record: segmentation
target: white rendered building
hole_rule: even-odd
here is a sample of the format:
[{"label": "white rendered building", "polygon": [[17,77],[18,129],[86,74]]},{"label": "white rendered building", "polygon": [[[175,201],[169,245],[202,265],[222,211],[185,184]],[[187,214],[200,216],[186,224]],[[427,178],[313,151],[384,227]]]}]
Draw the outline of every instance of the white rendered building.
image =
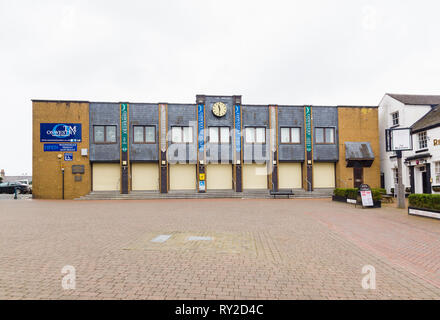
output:
[{"label": "white rendered building", "polygon": [[440,160],[440,143],[434,146],[437,136],[440,132],[440,117],[436,117],[440,103],[440,96],[424,95],[385,94],[379,105],[379,130],[381,157],[381,183],[388,193],[392,193],[396,190],[397,176],[397,160],[394,152],[386,152],[385,137],[385,129],[396,128],[407,128],[411,127],[413,130],[413,151],[403,151],[403,160],[405,161],[402,174],[403,183],[408,193],[433,193],[432,186],[440,185],[440,161],[438,169],[438,180],[436,183],[436,162]]}]

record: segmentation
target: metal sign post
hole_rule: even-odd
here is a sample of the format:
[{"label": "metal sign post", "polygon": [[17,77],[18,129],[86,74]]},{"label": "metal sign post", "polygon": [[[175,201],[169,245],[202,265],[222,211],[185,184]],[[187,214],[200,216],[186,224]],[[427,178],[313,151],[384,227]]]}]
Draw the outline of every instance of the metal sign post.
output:
[{"label": "metal sign post", "polygon": [[405,194],[402,176],[402,151],[398,150],[396,153],[398,165],[398,183],[397,190],[398,204],[398,208],[405,208]]}]

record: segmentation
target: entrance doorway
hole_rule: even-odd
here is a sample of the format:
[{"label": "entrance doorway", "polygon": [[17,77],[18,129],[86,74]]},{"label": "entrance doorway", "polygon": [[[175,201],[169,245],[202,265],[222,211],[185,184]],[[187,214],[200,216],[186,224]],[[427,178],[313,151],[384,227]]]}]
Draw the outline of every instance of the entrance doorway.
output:
[{"label": "entrance doorway", "polygon": [[363,184],[363,168],[361,167],[354,167],[353,169],[354,183],[354,187],[357,188],[362,184]]},{"label": "entrance doorway", "polygon": [[422,173],[422,190],[423,194],[425,194],[429,193],[428,190],[429,187],[428,186],[429,181],[428,180],[427,172],[425,171],[423,172]]}]

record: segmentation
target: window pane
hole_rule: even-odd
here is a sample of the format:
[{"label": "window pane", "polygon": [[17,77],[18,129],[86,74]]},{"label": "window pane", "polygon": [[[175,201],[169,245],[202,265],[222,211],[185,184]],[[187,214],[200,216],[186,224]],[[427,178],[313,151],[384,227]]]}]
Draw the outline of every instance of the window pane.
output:
[{"label": "window pane", "polygon": [[156,139],[155,134],[155,127],[153,126],[148,126],[146,127],[145,128],[145,142],[150,143],[155,143]]},{"label": "window pane", "polygon": [[183,142],[188,143],[192,142],[192,127],[183,127]]},{"label": "window pane", "polygon": [[279,139],[281,139],[281,143],[289,143],[290,141],[290,129],[288,128],[281,128],[280,133],[281,138]]},{"label": "window pane", "polygon": [[259,143],[264,143],[265,141],[265,128],[263,128],[259,127],[261,128],[256,128],[256,142]]},{"label": "window pane", "polygon": [[106,142],[112,142],[110,143],[116,142],[116,126],[106,126]]},{"label": "window pane", "polygon": [[326,143],[334,143],[334,129],[332,128],[326,128],[325,131],[326,136],[325,139]]},{"label": "window pane", "polygon": [[249,143],[255,143],[255,128],[246,128],[246,142]]},{"label": "window pane", "polygon": [[316,137],[315,138],[316,143],[324,143],[324,129],[322,128],[316,128],[315,133]]},{"label": "window pane", "polygon": [[140,126],[134,126],[133,132],[134,142],[136,143],[140,143],[144,142],[143,134],[143,130],[144,128]]},{"label": "window pane", "polygon": [[181,127],[172,127],[172,142],[177,143],[183,142],[182,141],[182,132]]},{"label": "window pane", "polygon": [[291,142],[294,143],[300,143],[300,128],[291,128]]},{"label": "window pane", "polygon": [[221,127],[220,130],[221,143],[229,143],[230,141],[230,132],[229,127]]},{"label": "window pane", "polygon": [[104,142],[104,126],[94,126],[94,141],[99,143]]},{"label": "window pane", "polygon": [[218,143],[219,141],[218,131],[218,127],[210,127],[209,130],[209,142],[212,143]]}]

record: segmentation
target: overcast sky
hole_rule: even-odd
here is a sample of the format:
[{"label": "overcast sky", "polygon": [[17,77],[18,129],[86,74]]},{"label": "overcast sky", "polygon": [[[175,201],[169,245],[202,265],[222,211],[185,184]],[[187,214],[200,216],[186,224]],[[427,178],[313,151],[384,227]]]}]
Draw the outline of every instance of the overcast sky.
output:
[{"label": "overcast sky", "polygon": [[31,99],[75,99],[96,101],[167,102],[195,102],[195,94],[243,95],[243,104],[259,103],[330,105],[377,105],[385,92],[402,93],[440,94],[440,1],[352,1],[255,1],[226,0],[174,1],[72,1],[34,1],[0,0],[0,166],[9,175],[32,173]]}]

